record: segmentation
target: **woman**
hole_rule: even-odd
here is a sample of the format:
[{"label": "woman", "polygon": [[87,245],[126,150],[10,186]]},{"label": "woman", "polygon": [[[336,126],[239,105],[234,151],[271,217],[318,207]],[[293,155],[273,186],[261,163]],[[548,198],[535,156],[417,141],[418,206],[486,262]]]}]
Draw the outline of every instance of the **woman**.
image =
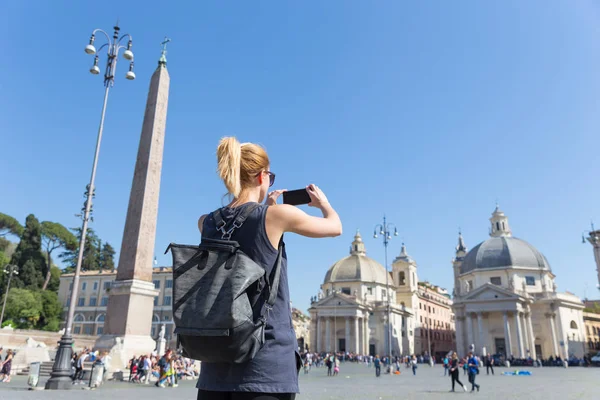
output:
[{"label": "woman", "polygon": [[[241,144],[233,137],[221,139],[217,149],[218,172],[232,198],[231,203],[220,209],[223,219],[230,225],[237,215],[250,205],[260,203],[259,207],[253,210],[242,226],[235,230],[231,238],[239,243],[242,251],[264,268],[268,274],[273,270],[278,253],[278,247],[284,233],[289,232],[312,238],[331,237],[340,235],[342,231],[341,221],[322,191],[316,185],[309,185],[306,189],[311,199],[309,206],[319,208],[324,217],[314,217],[293,206],[275,204],[284,190],[268,191],[275,181],[275,174],[270,171],[270,162],[267,153],[261,146],[250,143]],[[253,359],[243,364],[213,363],[203,363],[198,382],[198,400],[293,400],[298,390],[298,372],[302,362],[296,352],[297,344],[293,328],[289,304],[289,290],[287,272],[287,258],[284,251],[281,264],[281,276],[275,305],[270,313],[265,333],[265,344]],[[204,238],[221,239],[222,235],[217,229],[212,213],[199,217],[198,228]]]},{"label": "woman", "polygon": [[459,371],[460,365],[458,357],[456,352],[454,352],[451,359],[450,364],[450,374],[452,383],[452,387],[451,392],[455,392],[455,382],[459,384],[464,389],[465,393],[467,390],[466,386],[459,380]]},{"label": "woman", "polygon": [[0,382],[9,383],[10,381],[11,375],[11,368],[13,355],[13,351],[9,349],[7,352],[5,359],[0,365],[0,375],[2,376],[2,380]]}]

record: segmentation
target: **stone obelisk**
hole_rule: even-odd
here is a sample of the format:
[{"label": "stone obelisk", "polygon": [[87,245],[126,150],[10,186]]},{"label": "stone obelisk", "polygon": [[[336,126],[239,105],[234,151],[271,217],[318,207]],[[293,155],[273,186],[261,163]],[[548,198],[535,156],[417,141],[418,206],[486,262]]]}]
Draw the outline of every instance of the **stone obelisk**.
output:
[{"label": "stone obelisk", "polygon": [[152,264],[154,252],[162,162],[170,80],[166,65],[166,43],[165,39],[157,70],[152,75],[145,111],[121,248],[116,279],[110,289],[108,306],[103,334],[96,342],[96,348],[110,350],[111,360],[110,370],[123,370],[128,359],[134,355],[149,354],[155,347],[155,341],[150,337],[154,298],[158,293],[152,281]]}]

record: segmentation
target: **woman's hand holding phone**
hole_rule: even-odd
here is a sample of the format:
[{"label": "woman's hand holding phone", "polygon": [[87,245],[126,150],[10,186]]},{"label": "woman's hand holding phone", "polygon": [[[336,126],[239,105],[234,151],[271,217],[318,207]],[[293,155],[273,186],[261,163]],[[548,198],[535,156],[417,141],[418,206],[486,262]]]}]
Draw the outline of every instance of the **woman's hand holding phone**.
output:
[{"label": "woman's hand holding phone", "polygon": [[280,190],[275,190],[269,193],[268,194],[265,204],[269,206],[275,205],[277,204],[277,200],[283,193],[287,191],[287,189],[278,189]]},{"label": "woman's hand holding phone", "polygon": [[306,189],[311,199],[311,201],[308,205],[312,207],[321,208],[326,205],[329,205],[328,199],[321,189],[317,186],[311,183]]}]

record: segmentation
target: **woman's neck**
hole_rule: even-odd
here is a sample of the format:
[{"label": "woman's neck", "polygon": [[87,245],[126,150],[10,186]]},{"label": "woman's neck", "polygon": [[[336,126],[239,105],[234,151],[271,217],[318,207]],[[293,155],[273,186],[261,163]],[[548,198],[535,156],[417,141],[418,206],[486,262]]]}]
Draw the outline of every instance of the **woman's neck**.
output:
[{"label": "woman's neck", "polygon": [[259,202],[260,198],[260,188],[256,188],[259,190],[243,190],[239,197],[234,199],[228,206],[234,208],[244,204],[250,202]]}]

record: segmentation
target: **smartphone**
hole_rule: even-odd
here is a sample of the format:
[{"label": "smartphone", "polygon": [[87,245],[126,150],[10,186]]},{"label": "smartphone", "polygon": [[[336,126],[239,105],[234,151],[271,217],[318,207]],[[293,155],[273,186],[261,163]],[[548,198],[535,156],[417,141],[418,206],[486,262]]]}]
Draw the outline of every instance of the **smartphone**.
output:
[{"label": "smartphone", "polygon": [[287,191],[283,193],[283,204],[296,205],[308,204],[312,201],[306,189],[299,189],[297,190]]}]

